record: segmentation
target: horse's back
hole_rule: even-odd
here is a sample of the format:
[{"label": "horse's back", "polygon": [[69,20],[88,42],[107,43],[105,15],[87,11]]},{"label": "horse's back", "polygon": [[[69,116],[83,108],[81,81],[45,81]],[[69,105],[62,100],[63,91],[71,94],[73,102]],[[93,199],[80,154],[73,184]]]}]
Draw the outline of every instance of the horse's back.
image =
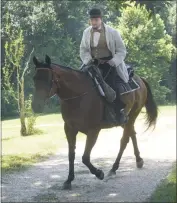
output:
[{"label": "horse's back", "polygon": [[143,81],[140,76],[139,76],[135,74],[134,74],[133,78],[137,84],[138,84],[140,88],[135,90],[136,91],[133,91],[123,95],[121,95],[121,98],[122,102],[126,104],[126,109],[124,110],[128,113],[127,114],[131,111],[132,108],[137,109],[139,109],[143,107],[145,103],[147,96],[147,90],[145,85]]}]

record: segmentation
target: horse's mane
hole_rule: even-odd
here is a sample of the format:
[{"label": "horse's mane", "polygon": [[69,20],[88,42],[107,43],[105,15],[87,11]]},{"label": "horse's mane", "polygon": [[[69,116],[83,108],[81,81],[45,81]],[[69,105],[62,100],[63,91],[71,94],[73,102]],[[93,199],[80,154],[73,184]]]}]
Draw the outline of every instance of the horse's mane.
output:
[{"label": "horse's mane", "polygon": [[76,72],[83,73],[83,71],[76,69],[71,68],[71,67],[66,66],[54,63],[51,64],[54,65],[58,67],[59,68],[67,69],[69,71],[75,71]]}]

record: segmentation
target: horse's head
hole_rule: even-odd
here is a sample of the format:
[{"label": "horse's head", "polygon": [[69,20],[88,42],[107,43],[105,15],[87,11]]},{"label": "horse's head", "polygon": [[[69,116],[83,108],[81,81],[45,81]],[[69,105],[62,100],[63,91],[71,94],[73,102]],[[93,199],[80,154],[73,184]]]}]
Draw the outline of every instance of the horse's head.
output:
[{"label": "horse's head", "polygon": [[33,78],[34,82],[34,86],[35,90],[34,91],[32,104],[32,108],[35,113],[42,113],[45,104],[47,100],[48,99],[54,95],[56,94],[57,89],[56,84],[54,81],[54,75],[53,70],[51,66],[51,61],[50,57],[46,55],[45,62],[39,62],[35,56],[33,57],[33,61],[35,65],[35,74]]}]

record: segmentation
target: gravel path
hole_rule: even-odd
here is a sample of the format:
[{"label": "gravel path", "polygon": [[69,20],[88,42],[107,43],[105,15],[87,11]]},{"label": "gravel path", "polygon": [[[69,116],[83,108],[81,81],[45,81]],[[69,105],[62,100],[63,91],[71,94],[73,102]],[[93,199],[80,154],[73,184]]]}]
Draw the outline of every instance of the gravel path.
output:
[{"label": "gravel path", "polygon": [[72,184],[72,191],[64,191],[60,189],[68,174],[67,144],[54,156],[53,156],[48,160],[37,164],[25,171],[11,174],[7,174],[2,177],[2,202],[50,202],[54,201],[61,202],[141,202],[146,200],[151,194],[159,183],[168,173],[172,169],[172,164],[176,159],[176,133],[174,127],[176,118],[172,117],[169,119],[160,118],[156,130],[153,132],[142,133],[145,128],[143,126],[139,120],[139,125],[136,128],[138,133],[137,138],[141,155],[145,162],[143,169],[137,169],[133,152],[132,142],[130,141],[125,151],[116,175],[108,178],[107,174],[117,155],[119,148],[119,143],[122,132],[122,128],[114,128],[107,130],[103,130],[100,134],[97,142],[92,152],[91,158],[93,163],[104,171],[105,175],[105,179],[103,181],[99,180],[93,175],[89,171],[86,166],[82,165],[81,159],[84,149],[84,145],[83,141],[77,141],[75,168],[75,179]]}]

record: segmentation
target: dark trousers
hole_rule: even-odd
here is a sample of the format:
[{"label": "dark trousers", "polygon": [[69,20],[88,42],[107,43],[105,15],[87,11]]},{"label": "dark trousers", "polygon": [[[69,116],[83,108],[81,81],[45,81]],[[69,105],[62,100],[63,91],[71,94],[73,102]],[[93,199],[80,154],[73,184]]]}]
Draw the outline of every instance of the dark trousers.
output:
[{"label": "dark trousers", "polygon": [[[113,89],[116,91],[115,80],[116,75],[117,75],[115,71],[115,68],[110,66],[106,61],[105,63],[101,64],[100,63],[98,67],[101,72],[105,82]],[[109,60],[113,57],[109,56],[111,57],[100,58],[103,60]],[[97,67],[98,63],[98,62],[95,58],[95,62],[94,62]]]},{"label": "dark trousers", "polygon": [[[105,82],[116,92],[116,98],[114,102],[115,106],[116,112],[120,112],[121,109],[125,108],[125,104],[121,101],[120,96],[119,89],[118,85],[119,86],[120,77],[117,74],[115,67],[110,66],[109,64],[105,62],[106,63],[100,64],[99,64],[98,68],[99,68],[101,72]],[[112,58],[112,57],[110,58],[104,58],[101,60],[108,60]],[[98,61],[95,61],[95,65],[98,65]]]}]

